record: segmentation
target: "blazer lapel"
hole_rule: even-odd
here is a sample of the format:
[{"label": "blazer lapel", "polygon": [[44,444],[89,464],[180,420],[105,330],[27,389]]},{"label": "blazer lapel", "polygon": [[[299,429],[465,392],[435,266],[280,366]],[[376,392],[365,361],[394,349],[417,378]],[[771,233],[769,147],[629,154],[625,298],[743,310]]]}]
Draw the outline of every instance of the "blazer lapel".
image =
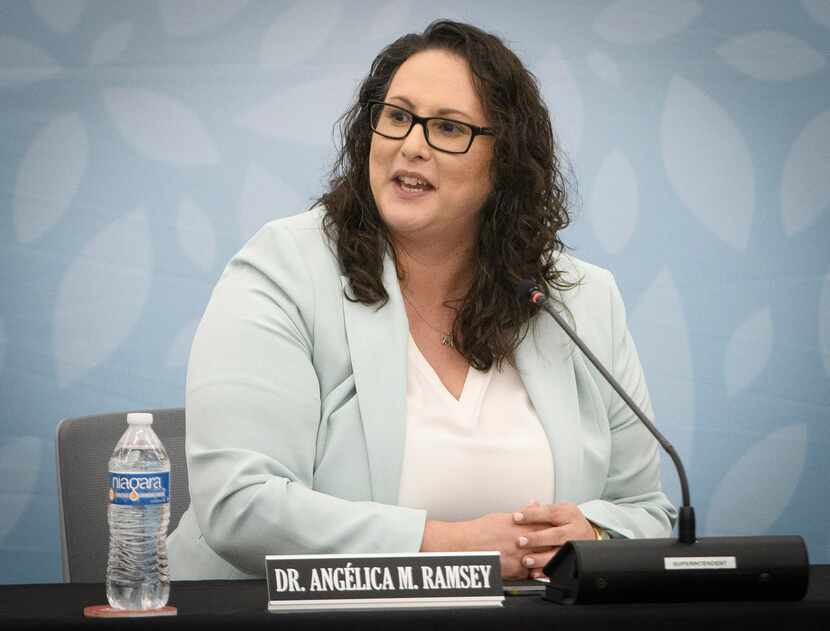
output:
[{"label": "blazer lapel", "polygon": [[554,502],[579,501],[583,462],[583,454],[580,436],[580,410],[572,354],[579,351],[551,317],[541,313],[532,320],[530,330],[516,351],[517,369],[543,426],[550,444],[554,462]]},{"label": "blazer lapel", "polygon": [[[379,503],[396,504],[398,499],[405,435],[406,403],[406,370],[408,335],[408,325],[396,271],[390,256],[384,259],[383,282],[389,295],[389,301],[383,307],[369,306],[356,302],[344,301],[344,317],[357,395],[368,453],[373,499]],[[340,276],[344,289],[349,288],[348,277]]]}]

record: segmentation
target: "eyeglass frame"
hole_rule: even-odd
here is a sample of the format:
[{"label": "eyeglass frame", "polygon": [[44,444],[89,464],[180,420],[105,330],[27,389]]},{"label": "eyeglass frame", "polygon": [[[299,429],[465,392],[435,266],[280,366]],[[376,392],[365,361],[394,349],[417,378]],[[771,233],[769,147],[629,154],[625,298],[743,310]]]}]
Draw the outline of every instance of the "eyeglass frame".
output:
[{"label": "eyeglass frame", "polygon": [[[372,131],[383,137],[396,140],[403,140],[409,135],[416,124],[420,124],[424,132],[424,138],[429,146],[438,151],[454,155],[462,155],[468,153],[476,137],[482,135],[494,136],[495,132],[494,128],[477,126],[466,122],[440,116],[422,117],[407,109],[398,105],[376,100],[369,100],[362,103],[369,113],[369,124]],[[451,151],[437,147],[430,142],[428,122],[432,120],[444,120],[470,128],[472,132],[467,148],[463,151]],[[379,105],[388,106],[405,112],[411,116],[411,121],[410,126],[404,135],[399,137],[387,135],[376,130],[372,122],[371,109],[373,105]]]}]

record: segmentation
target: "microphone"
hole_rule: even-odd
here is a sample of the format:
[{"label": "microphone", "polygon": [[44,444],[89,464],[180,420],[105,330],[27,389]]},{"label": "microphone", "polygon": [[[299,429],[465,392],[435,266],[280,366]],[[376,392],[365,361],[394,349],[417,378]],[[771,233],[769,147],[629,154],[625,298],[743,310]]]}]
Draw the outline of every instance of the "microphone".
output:
[{"label": "microphone", "polygon": [[548,298],[533,281],[525,279],[515,283],[516,296],[541,308],[552,317],[672,458],[681,484],[682,503],[678,518],[678,539],[614,539],[598,541],[568,541],[542,569],[550,580],[544,598],[562,604],[637,602],[683,602],[702,600],[801,600],[807,592],[809,578],[809,565],[806,544],[801,536],[709,537],[697,540],[694,509],[691,504],[685,469],[676,451],[559,313],[548,302]]}]

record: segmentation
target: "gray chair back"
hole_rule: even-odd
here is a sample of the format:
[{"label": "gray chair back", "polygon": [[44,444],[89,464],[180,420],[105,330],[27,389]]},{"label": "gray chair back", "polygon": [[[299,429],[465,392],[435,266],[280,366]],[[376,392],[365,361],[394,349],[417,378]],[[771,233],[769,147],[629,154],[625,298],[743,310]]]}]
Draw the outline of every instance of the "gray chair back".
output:
[{"label": "gray chair back", "polygon": [[[127,428],[126,411],[62,420],[58,425],[56,435],[57,472],[62,560],[64,582],[105,582],[109,538],[107,517],[108,497],[108,461],[119,438]],[[172,532],[189,503],[188,479],[185,454],[185,413],[183,408],[146,410],[154,415],[153,428],[165,447],[171,462],[171,511],[168,533]]]}]

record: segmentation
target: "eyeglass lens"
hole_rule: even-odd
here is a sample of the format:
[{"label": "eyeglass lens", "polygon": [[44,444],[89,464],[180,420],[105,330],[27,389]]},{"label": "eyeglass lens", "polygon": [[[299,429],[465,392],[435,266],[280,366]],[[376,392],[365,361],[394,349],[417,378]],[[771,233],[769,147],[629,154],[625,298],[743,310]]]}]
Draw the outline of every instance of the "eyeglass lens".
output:
[{"label": "eyeglass lens", "polygon": [[[466,125],[449,119],[434,118],[427,121],[427,142],[437,149],[452,152],[466,152],[471,143],[472,129]],[[370,118],[373,129],[384,136],[397,139],[404,138],[409,132],[412,126],[413,117],[408,111],[386,104],[372,104],[370,112]]]}]

